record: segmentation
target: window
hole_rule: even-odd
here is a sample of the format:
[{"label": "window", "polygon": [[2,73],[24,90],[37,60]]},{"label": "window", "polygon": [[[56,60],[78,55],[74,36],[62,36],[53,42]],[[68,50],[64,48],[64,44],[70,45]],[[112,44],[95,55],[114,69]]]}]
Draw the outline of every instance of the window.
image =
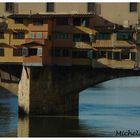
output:
[{"label": "window", "polygon": [[121,53],[121,58],[124,59],[129,59],[129,56],[130,50],[126,48],[127,49],[123,49]]},{"label": "window", "polygon": [[0,48],[0,56],[4,56],[4,48]]},{"label": "window", "polygon": [[67,49],[63,49],[62,51],[62,55],[65,57],[69,56],[69,50]]},{"label": "window", "polygon": [[0,21],[0,30],[2,31],[6,31],[8,27],[8,24],[4,21]]},{"label": "window", "polygon": [[35,33],[34,32],[30,32],[29,34],[29,38],[34,39],[35,37]]},{"label": "window", "polygon": [[121,53],[119,52],[114,52],[114,59],[117,60],[121,60]]},{"label": "window", "polygon": [[123,32],[118,32],[117,35],[117,40],[132,40],[132,36],[133,38],[132,33],[124,32]]},{"label": "window", "polygon": [[108,51],[107,53],[107,57],[108,59],[112,59],[113,57],[112,53],[113,55],[113,52],[112,51]]},{"label": "window", "polygon": [[100,58],[106,58],[107,54],[107,52],[105,51],[99,51],[98,56]]},{"label": "window", "polygon": [[76,42],[90,42],[90,38],[89,34],[74,34],[73,37],[73,41]]},{"label": "window", "polygon": [[18,24],[22,24],[23,22],[23,18],[17,18],[16,20],[15,18],[15,23]]},{"label": "window", "polygon": [[42,56],[43,52],[42,48],[38,48],[37,51],[37,56]]},{"label": "window", "polygon": [[55,33],[54,35],[54,39],[69,39],[70,38],[68,33]]},{"label": "window", "polygon": [[4,32],[0,32],[0,39],[4,39]]},{"label": "window", "polygon": [[131,3],[130,2],[129,7],[130,12],[137,12],[137,3]]},{"label": "window", "polygon": [[74,18],[73,21],[73,25],[76,26],[88,26],[89,24],[89,18]]},{"label": "window", "polygon": [[33,19],[33,25],[43,25],[43,19]]},{"label": "window", "polygon": [[111,34],[110,33],[98,32],[96,34],[96,39],[99,40],[110,40],[111,38]]},{"label": "window", "polygon": [[22,49],[20,48],[14,48],[13,51],[13,56],[22,56]]},{"label": "window", "polygon": [[66,17],[62,18],[56,18],[56,25],[68,25],[68,18],[64,18]]},{"label": "window", "polygon": [[131,60],[135,61],[136,59],[136,52],[131,52]]},{"label": "window", "polygon": [[22,50],[22,56],[27,57],[29,54],[28,48],[24,47]]},{"label": "window", "polygon": [[14,3],[6,3],[5,6],[5,11],[8,12],[13,13],[14,11]]},{"label": "window", "polygon": [[88,57],[87,54],[88,52],[87,51],[83,51],[73,50],[72,53],[72,57],[75,58],[87,58]]},{"label": "window", "polygon": [[30,48],[29,51],[29,56],[36,56],[37,54],[37,48]]},{"label": "window", "polygon": [[95,10],[95,3],[88,3],[87,6],[87,12],[94,12]]},{"label": "window", "polygon": [[55,49],[51,50],[51,55],[53,56],[60,57],[64,57],[62,56],[66,57],[70,56],[70,50],[66,48],[53,48]]},{"label": "window", "polygon": [[13,39],[24,39],[25,37],[25,33],[23,32],[14,32],[13,35]]},{"label": "window", "polygon": [[54,3],[47,3],[47,7],[46,11],[49,12],[54,12]]},{"label": "window", "polygon": [[42,32],[37,32],[36,35],[37,40],[38,39],[42,39],[43,37],[43,36]]}]

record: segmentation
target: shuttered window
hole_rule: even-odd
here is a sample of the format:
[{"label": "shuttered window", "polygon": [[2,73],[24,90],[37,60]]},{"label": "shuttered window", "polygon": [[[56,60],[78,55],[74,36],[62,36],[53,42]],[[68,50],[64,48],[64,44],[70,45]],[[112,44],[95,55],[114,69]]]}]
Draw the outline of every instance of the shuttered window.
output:
[{"label": "shuttered window", "polygon": [[54,12],[54,3],[50,3],[52,2],[48,3],[47,4],[46,11],[49,12]]},{"label": "shuttered window", "polygon": [[0,32],[0,39],[4,39],[4,32]]},{"label": "shuttered window", "polygon": [[6,3],[5,6],[5,11],[8,12],[13,13],[14,11],[14,3]]},{"label": "shuttered window", "polygon": [[0,56],[4,56],[4,48],[0,48]]},{"label": "shuttered window", "polygon": [[99,40],[110,40],[111,38],[111,34],[110,33],[98,32],[96,34],[96,39]]},{"label": "shuttered window", "polygon": [[28,48],[23,48],[22,51],[22,56],[28,56],[29,54]]},{"label": "shuttered window", "polygon": [[72,57],[75,58],[88,58],[88,54],[87,56],[88,52],[89,51],[80,51],[76,50],[78,51],[74,50],[72,52]]},{"label": "shuttered window", "polygon": [[43,19],[33,19],[33,25],[36,25],[39,26],[37,25],[42,26],[43,24]]},{"label": "shuttered window", "polygon": [[88,26],[89,24],[89,18],[74,18],[73,21],[73,25],[76,26]]},{"label": "shuttered window", "polygon": [[42,32],[37,32],[36,34],[36,38],[39,39],[43,38],[43,36]]},{"label": "shuttered window", "polygon": [[13,56],[22,56],[22,49],[20,48],[14,48],[13,51]]},{"label": "shuttered window", "polygon": [[108,51],[107,53],[107,57],[108,59],[112,59],[113,58],[112,53],[112,51]]},{"label": "shuttered window", "polygon": [[69,39],[70,37],[71,36],[67,33],[56,33],[52,36],[55,36],[52,38],[57,39],[59,40],[60,39]]},{"label": "shuttered window", "polygon": [[35,37],[35,33],[34,32],[30,32],[29,34],[29,38],[34,39]]},{"label": "shuttered window", "polygon": [[117,60],[121,60],[121,55],[120,57],[121,53],[122,52],[114,52],[114,59]]},{"label": "shuttered window", "polygon": [[87,6],[87,12],[95,12],[95,3],[88,3]]},{"label": "shuttered window", "polygon": [[122,32],[118,32],[117,35],[117,40],[131,40],[132,38],[132,33]]},{"label": "shuttered window", "polygon": [[131,60],[135,61],[136,59],[136,52],[131,52]]},{"label": "shuttered window", "polygon": [[129,4],[129,8],[130,12],[137,12],[137,3],[133,3],[133,2]]},{"label": "shuttered window", "polygon": [[38,48],[37,51],[37,56],[42,56],[42,48]]},{"label": "shuttered window", "polygon": [[[90,42],[91,40],[90,35],[88,34],[74,34],[73,37],[73,41],[78,42]],[[92,37],[92,39],[93,39],[93,38]]]},{"label": "shuttered window", "polygon": [[25,33],[23,32],[14,32],[13,35],[13,39],[24,39],[25,37]]},{"label": "shuttered window", "polygon": [[68,18],[64,17],[63,18],[59,17],[61,18],[56,18],[56,25],[68,25]]}]

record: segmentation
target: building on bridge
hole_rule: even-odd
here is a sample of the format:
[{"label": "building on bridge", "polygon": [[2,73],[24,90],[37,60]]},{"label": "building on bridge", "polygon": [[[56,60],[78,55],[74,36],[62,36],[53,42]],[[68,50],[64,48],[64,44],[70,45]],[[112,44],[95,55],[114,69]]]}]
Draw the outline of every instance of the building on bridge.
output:
[{"label": "building on bridge", "polygon": [[[8,25],[5,29],[0,32],[1,36],[0,43],[2,43],[0,46],[4,55],[2,58],[4,59],[0,59],[1,63],[6,62],[16,63],[16,61],[21,64],[34,66],[51,65],[69,65],[67,66],[76,65],[93,65],[93,67],[111,67],[115,66],[120,67],[125,64],[129,67],[133,68],[135,63],[136,57],[136,47],[133,36],[134,34],[134,28],[125,28],[120,25],[112,23],[105,19],[95,14],[68,14],[64,13],[58,14],[43,14],[39,13],[37,14],[15,14],[8,16],[8,19],[4,22]],[[5,52],[9,50],[10,55]],[[90,51],[90,59],[88,55]],[[7,45],[4,46],[3,43]]]}]

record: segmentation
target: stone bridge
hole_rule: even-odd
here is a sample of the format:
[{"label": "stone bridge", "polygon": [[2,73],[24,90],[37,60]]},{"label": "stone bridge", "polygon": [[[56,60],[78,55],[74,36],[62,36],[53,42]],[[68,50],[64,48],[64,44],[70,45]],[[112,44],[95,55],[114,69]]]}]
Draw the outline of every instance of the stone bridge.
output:
[{"label": "stone bridge", "polygon": [[0,65],[0,86],[18,95],[19,109],[20,114],[24,113],[30,115],[41,115],[39,114],[46,115],[78,115],[79,99],[79,92],[89,87],[99,83],[105,81],[119,77],[134,76],[140,76],[140,71],[136,71],[127,69],[113,69],[109,68],[99,69],[93,69],[92,67],[86,66],[54,66],[34,67],[30,67],[19,65]]}]

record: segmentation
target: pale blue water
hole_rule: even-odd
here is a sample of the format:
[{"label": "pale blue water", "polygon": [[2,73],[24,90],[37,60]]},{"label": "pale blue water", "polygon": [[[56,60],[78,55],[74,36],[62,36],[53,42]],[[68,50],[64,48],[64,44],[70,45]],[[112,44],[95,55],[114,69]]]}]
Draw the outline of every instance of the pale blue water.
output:
[{"label": "pale blue water", "polygon": [[20,132],[26,132],[21,134],[24,136],[116,136],[116,130],[121,131],[119,130],[128,131],[126,130],[136,131],[136,130],[140,131],[140,77],[128,77],[126,78],[120,78],[112,80],[105,82],[81,92],[80,94],[79,111],[79,117],[55,117],[41,116],[23,119],[18,119],[17,97],[11,94],[1,92],[0,97],[0,136],[19,136]]},{"label": "pale blue water", "polygon": [[83,127],[83,131],[87,132],[89,135],[94,134],[97,136],[116,136],[116,130],[121,130],[125,131],[129,130],[134,131],[139,130],[140,133],[140,77],[128,77],[126,78],[121,78],[108,81],[100,84],[94,87],[89,89],[82,92],[80,96],[80,126]]}]

